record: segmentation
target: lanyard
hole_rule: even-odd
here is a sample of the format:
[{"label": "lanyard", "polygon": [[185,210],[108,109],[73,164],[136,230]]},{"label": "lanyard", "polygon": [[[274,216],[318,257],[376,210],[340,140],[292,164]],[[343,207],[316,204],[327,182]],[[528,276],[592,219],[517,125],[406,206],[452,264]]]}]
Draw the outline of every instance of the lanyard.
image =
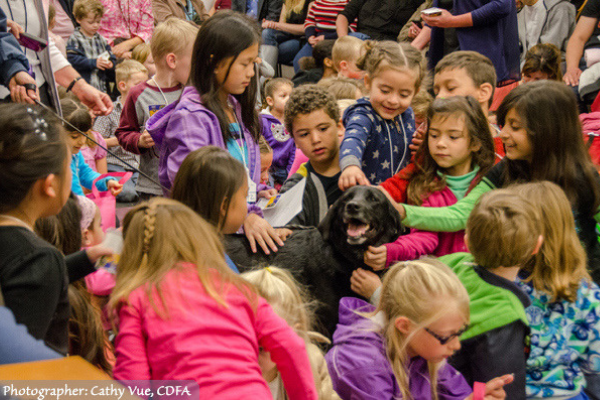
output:
[{"label": "lanyard", "polygon": [[242,127],[239,122],[235,113],[234,111],[234,115],[239,131],[240,139],[234,139],[234,141],[236,145],[239,150],[242,157],[242,161],[246,169],[249,170],[248,163],[249,165],[249,159],[247,162],[247,157],[249,157],[246,153],[245,149],[244,148],[244,143]]},{"label": "lanyard", "polygon": [[157,83],[154,78],[153,76],[152,78],[151,78],[153,82],[156,86],[160,92],[164,100],[165,104],[166,105],[164,106],[169,105],[169,103],[164,93],[161,88]]}]

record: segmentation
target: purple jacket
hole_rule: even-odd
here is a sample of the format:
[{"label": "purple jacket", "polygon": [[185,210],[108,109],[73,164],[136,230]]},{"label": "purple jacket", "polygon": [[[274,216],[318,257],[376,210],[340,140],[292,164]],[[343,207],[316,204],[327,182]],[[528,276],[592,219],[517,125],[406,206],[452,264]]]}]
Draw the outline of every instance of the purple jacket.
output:
[{"label": "purple jacket", "polygon": [[287,176],[294,161],[296,148],[294,140],[291,136],[285,129],[283,124],[279,120],[269,113],[261,113],[262,125],[262,134],[270,146],[273,150],[273,161],[272,166],[278,170],[285,170]]},{"label": "purple jacket", "polygon": [[[375,311],[374,306],[360,299],[347,297],[340,301],[338,326],[333,336],[333,348],[327,353],[326,358],[334,389],[342,399],[363,400],[389,400],[401,398],[401,393],[386,354],[384,338],[378,333],[378,325],[371,319],[366,318],[356,312],[367,313]],[[438,386],[439,400],[464,400],[473,392],[461,374],[446,363],[440,370],[438,376]],[[419,356],[411,359],[409,366],[409,385],[411,394],[415,400],[431,400],[431,390],[427,362]]]},{"label": "purple jacket", "polygon": [[[227,150],[216,115],[206,108],[201,102],[200,96],[194,87],[185,87],[179,101],[170,104],[152,116],[147,123],[147,129],[154,141],[159,152],[159,181],[165,188],[170,189],[181,164],[189,153],[204,146],[213,145]],[[263,190],[267,187],[260,184],[260,153],[258,145],[254,140],[248,130],[244,126],[243,134],[248,150],[250,177],[257,185],[257,191]],[[238,120],[241,121],[241,108],[238,101],[231,95],[229,99],[234,105]]]}]

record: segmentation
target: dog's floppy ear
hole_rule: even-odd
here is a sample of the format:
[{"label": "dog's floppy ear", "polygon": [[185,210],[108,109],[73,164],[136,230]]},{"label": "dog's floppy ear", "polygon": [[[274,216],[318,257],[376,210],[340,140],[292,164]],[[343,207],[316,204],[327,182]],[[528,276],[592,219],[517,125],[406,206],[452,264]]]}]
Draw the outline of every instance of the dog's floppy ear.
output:
[{"label": "dog's floppy ear", "polygon": [[393,229],[388,230],[388,234],[390,235],[390,241],[396,240],[400,234],[402,232],[403,228],[399,212],[396,209],[385,195],[381,192],[386,209],[386,214],[389,218],[389,224],[393,225]]},{"label": "dog's floppy ear", "polygon": [[326,215],[319,225],[318,229],[322,236],[324,241],[328,241],[330,238],[332,230],[335,228],[334,224],[339,221],[338,217],[345,203],[345,198],[346,196],[342,195],[329,209]]}]

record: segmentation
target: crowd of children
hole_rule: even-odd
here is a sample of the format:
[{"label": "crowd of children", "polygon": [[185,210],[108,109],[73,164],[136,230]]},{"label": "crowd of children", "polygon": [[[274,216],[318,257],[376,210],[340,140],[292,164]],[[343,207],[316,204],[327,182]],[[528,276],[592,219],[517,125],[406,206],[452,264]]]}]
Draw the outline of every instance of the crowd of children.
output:
[{"label": "crowd of children", "polygon": [[[155,26],[151,39],[117,58],[99,30],[105,9],[101,0],[75,0],[71,14],[78,25],[66,44],[66,57],[88,83],[114,97],[112,113],[98,117],[68,91],[61,92],[60,113],[32,105],[0,104],[0,339],[0,364],[78,355],[117,380],[195,380],[201,399],[390,399],[441,400],[600,399],[600,176],[588,153],[580,122],[578,98],[562,80],[561,64],[574,23],[574,7],[566,1],[526,0],[519,16],[522,81],[497,82],[497,65],[477,51],[450,51],[427,73],[422,52],[406,42],[364,40],[361,35],[336,36],[336,17],[352,0],[285,1],[286,6],[306,13],[305,39],[294,62],[295,78],[262,77],[261,62],[261,23],[241,13],[221,9],[201,23],[169,17]],[[347,285],[356,295],[339,302],[339,323],[332,337],[322,336],[310,287],[302,287],[284,264],[254,268],[234,263],[223,243],[225,235],[244,234],[252,251],[272,254],[294,238],[293,229],[316,229],[345,191],[356,185],[371,185],[384,192],[403,222],[397,240],[364,250],[364,266],[353,271]],[[95,194],[100,190],[129,209],[123,218],[108,217]],[[279,202],[298,206],[282,222],[271,213]],[[533,25],[543,6],[549,22]],[[107,244],[116,237],[123,239],[121,251]],[[104,223],[121,228],[107,233]]]}]

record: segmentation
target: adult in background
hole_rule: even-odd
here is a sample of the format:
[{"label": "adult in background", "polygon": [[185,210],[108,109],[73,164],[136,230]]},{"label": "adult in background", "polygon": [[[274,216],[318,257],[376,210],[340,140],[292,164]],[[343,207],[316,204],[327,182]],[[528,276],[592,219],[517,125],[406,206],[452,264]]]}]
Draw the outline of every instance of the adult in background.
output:
[{"label": "adult in background", "polygon": [[412,15],[423,2],[423,0],[351,0],[346,6],[342,12],[338,14],[336,21],[336,29],[338,37],[347,36],[350,21],[357,19],[358,27],[358,34],[350,34],[363,39],[369,38],[375,40],[389,40],[396,41],[402,27],[408,22]]},{"label": "adult in background", "polygon": [[301,48],[304,31],[304,23],[307,16],[310,4],[312,4],[310,0],[285,0],[281,10],[279,21],[274,21],[266,20],[262,21],[262,38],[261,55],[263,60],[275,69],[278,62],[289,65]]},{"label": "adult in background", "polygon": [[[582,70],[593,65],[593,61],[598,61],[600,58],[600,28],[598,24],[600,16],[600,0],[588,0],[585,4],[580,14],[579,19],[569,40],[566,50],[566,71],[563,77],[563,81],[567,84],[574,87],[578,86]],[[585,59],[582,59],[585,55]]]},{"label": "adult in background", "polygon": [[72,35],[77,24],[73,12],[74,0],[43,0],[47,3],[55,8],[55,25],[51,30],[54,34],[62,38],[66,44],[71,35]]},{"label": "adult in background", "polygon": [[138,45],[149,41],[152,35],[154,24],[154,18],[152,12],[152,0],[101,0],[105,11],[98,33],[106,39],[111,46],[114,54],[119,58],[131,58],[131,51]]},{"label": "adult in background", "polygon": [[[423,20],[431,29],[431,39],[429,51],[429,68],[433,69],[439,60],[448,52],[447,45],[446,30],[455,30],[459,50],[466,50],[475,51],[490,58],[496,70],[499,87],[517,83],[520,78],[520,54],[517,21],[517,12],[515,0],[474,0],[469,2],[461,1],[454,1],[452,11],[444,8],[439,16],[428,16],[423,13]],[[448,6],[449,1],[435,0],[432,6],[443,8]]]},{"label": "adult in background", "polygon": [[152,0],[152,9],[155,25],[166,20],[171,17],[189,21],[199,25],[210,16],[202,0]]},{"label": "adult in background", "polygon": [[[60,110],[58,94],[56,83],[70,91],[77,97],[97,115],[104,115],[112,111],[112,103],[108,95],[99,91],[87,83],[77,72],[60,52],[53,41],[49,39],[49,33],[47,25],[48,3],[41,0],[0,0],[0,7],[5,13],[8,18],[7,22],[12,34],[18,39],[23,31],[41,38],[48,42],[48,47],[38,52],[30,49],[22,48],[35,78],[35,82],[39,90],[40,102]],[[0,86],[0,99],[10,96],[10,87]]]},{"label": "adult in background", "polygon": [[39,99],[38,94],[36,90],[28,90],[22,85],[29,84],[35,84],[35,80],[28,74],[29,64],[16,39],[7,29],[7,19],[5,13],[0,8],[0,47],[3,51],[0,52],[0,83],[4,85],[10,89],[10,95],[13,102],[23,102],[33,104],[35,100]]},{"label": "adult in background", "polygon": [[283,1],[281,0],[232,0],[231,10],[241,12],[261,22],[265,20],[272,21],[278,21],[280,17]]}]

